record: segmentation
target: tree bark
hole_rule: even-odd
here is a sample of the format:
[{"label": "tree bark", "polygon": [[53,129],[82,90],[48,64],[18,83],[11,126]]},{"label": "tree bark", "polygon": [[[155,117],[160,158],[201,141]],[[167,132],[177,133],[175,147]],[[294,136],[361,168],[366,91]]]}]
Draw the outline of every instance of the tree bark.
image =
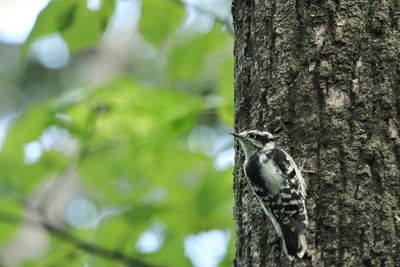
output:
[{"label": "tree bark", "polygon": [[[316,174],[304,174],[308,190],[307,206],[310,223],[306,236],[309,249],[304,259],[294,261],[293,266],[400,266],[400,140],[399,136],[400,120],[400,34],[399,30],[400,4],[398,0],[311,1],[289,0],[236,0],[233,4],[235,47],[235,130],[240,131],[251,128],[282,129],[279,136],[280,146],[289,152],[297,163],[305,162],[305,169],[313,170]],[[270,221],[263,213],[244,178],[242,168],[244,156],[236,143],[236,162],[234,178],[236,233],[236,252],[234,266],[287,266],[291,264],[280,251],[280,244]]]}]

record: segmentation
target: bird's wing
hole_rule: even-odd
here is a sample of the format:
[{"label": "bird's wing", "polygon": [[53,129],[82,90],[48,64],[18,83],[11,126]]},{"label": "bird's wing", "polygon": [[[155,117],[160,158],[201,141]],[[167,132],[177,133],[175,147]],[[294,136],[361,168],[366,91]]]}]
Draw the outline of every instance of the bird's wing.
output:
[{"label": "bird's wing", "polygon": [[277,217],[280,218],[280,223],[284,224],[297,233],[301,233],[306,229],[308,224],[307,215],[305,204],[305,197],[306,197],[304,180],[301,174],[293,160],[284,150],[276,148],[271,155],[276,163],[277,166],[286,177],[282,184],[278,194],[276,194],[270,202],[275,204],[274,210],[278,211]]}]

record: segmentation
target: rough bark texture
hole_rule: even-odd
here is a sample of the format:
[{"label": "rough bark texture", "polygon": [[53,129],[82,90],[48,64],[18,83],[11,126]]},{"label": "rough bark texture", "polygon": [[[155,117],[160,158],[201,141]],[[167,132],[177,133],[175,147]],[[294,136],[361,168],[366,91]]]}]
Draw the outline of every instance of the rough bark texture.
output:
[{"label": "rough bark texture", "polygon": [[[281,125],[282,129],[279,140],[282,147],[288,151],[298,163],[306,160],[305,168],[317,173],[304,175],[308,189],[307,209],[309,213],[310,225],[306,236],[309,247],[308,257],[294,262],[293,266],[400,266],[400,68],[400,0],[313,1],[289,0],[235,0],[232,7],[235,33],[235,131],[253,128],[273,129]],[[237,145],[237,152],[234,184],[237,243],[234,266],[292,266],[280,253],[280,246],[270,222],[266,217],[248,187],[242,172],[243,155]]]}]

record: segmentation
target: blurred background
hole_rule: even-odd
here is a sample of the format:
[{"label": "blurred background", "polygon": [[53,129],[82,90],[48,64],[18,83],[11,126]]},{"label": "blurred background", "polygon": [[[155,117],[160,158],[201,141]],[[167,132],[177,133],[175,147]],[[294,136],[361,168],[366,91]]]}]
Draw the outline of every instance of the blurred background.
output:
[{"label": "blurred background", "polygon": [[0,266],[125,266],[130,262],[132,266],[194,266],[202,267],[232,266],[234,240],[232,176],[233,162],[233,141],[230,134],[233,124],[233,90],[232,21],[230,13],[231,0],[28,0],[0,0]]}]

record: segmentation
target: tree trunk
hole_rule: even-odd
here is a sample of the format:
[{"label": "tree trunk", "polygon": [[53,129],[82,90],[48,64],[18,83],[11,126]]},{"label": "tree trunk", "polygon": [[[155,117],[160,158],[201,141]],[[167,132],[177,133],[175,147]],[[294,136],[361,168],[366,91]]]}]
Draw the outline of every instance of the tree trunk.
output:
[{"label": "tree trunk", "polygon": [[[233,5],[235,40],[235,130],[240,131],[251,128],[282,129],[279,135],[279,145],[289,152],[298,164],[305,160],[305,169],[316,172],[304,175],[308,190],[307,206],[310,224],[306,235],[309,251],[303,259],[294,261],[294,266],[400,266],[400,140],[399,136],[400,116],[400,34],[399,30],[400,4],[398,0],[363,1],[257,0],[236,0]],[[280,244],[270,221],[263,213],[243,176],[242,166],[244,157],[237,143],[236,166],[234,176],[236,235],[236,249],[235,266],[290,266],[289,262],[280,250]]]}]

